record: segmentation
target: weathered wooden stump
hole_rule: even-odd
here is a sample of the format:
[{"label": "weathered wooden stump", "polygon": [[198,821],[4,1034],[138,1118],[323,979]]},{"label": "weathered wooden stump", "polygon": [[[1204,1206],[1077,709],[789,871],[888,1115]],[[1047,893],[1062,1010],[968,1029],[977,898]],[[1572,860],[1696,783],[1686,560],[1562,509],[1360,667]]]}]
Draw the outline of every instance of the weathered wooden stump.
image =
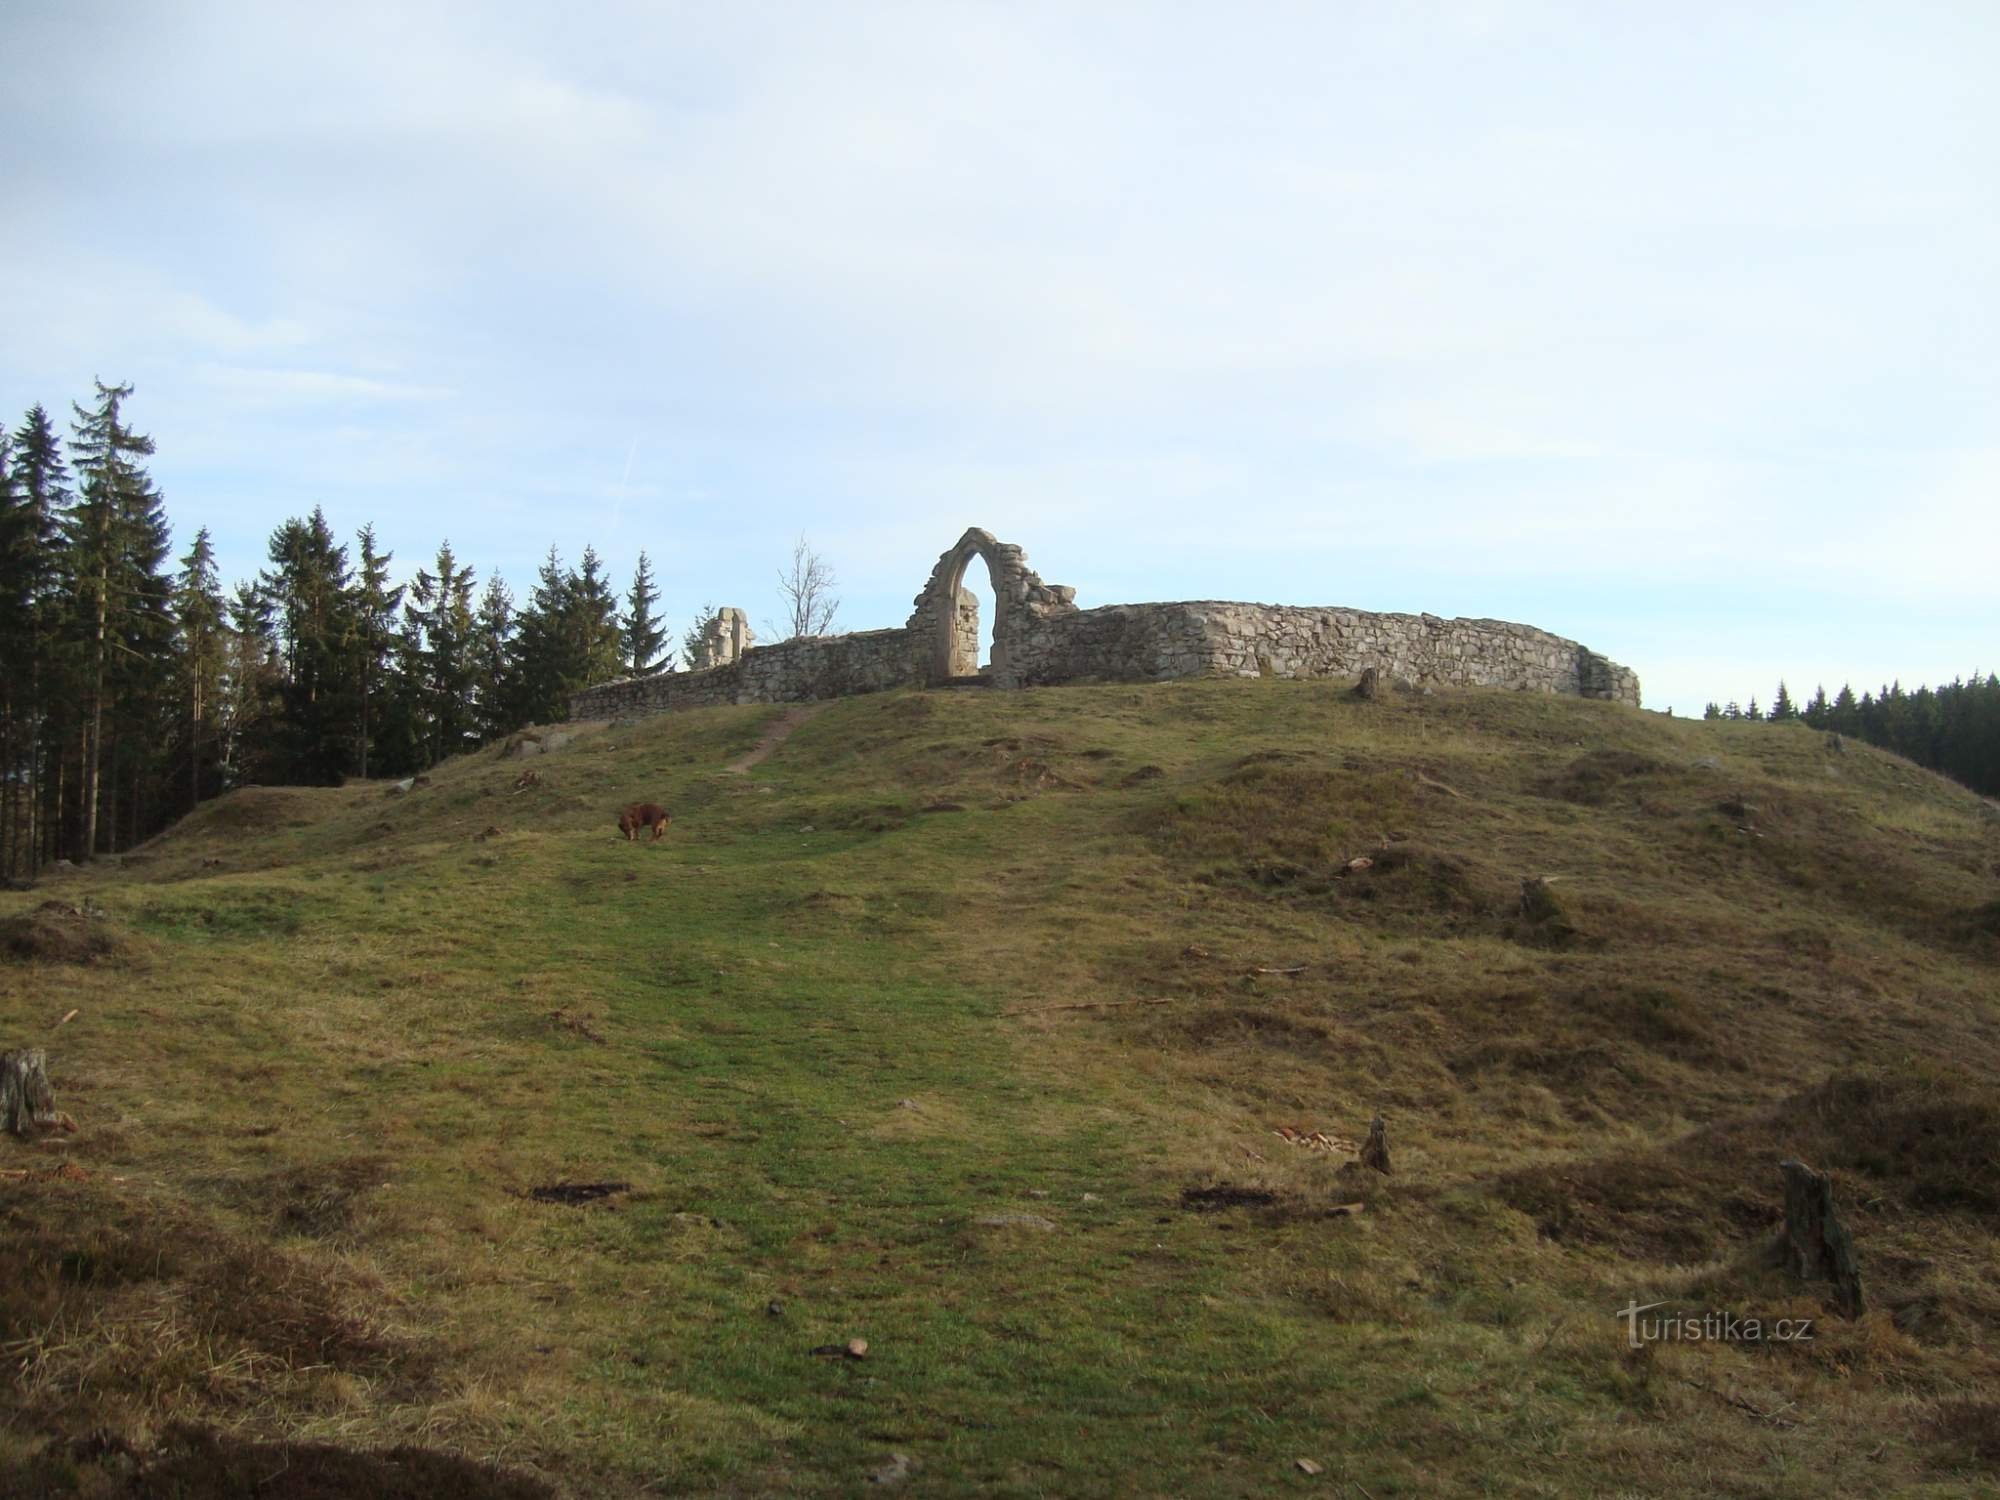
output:
[{"label": "weathered wooden stump", "polygon": [[1788,1158],[1779,1164],[1784,1181],[1784,1233],[1779,1248],[1785,1268],[1802,1280],[1824,1279],[1833,1282],[1838,1304],[1844,1316],[1856,1317],[1864,1310],[1864,1300],[1857,1255],[1851,1237],[1835,1216],[1832,1198],[1832,1178],[1797,1160]]},{"label": "weathered wooden stump", "polygon": [[1560,918],[1563,914],[1561,905],[1546,879],[1539,877],[1523,877],[1520,882],[1520,915],[1529,922],[1540,922]]},{"label": "weathered wooden stump", "polygon": [[47,1079],[45,1050],[39,1047],[0,1053],[0,1127],[12,1134],[25,1138],[47,1131],[74,1129],[74,1121],[55,1109],[52,1090]]},{"label": "weathered wooden stump", "polygon": [[1378,1113],[1372,1120],[1368,1136],[1359,1153],[1360,1164],[1385,1174],[1392,1172],[1386,1138],[1386,1125],[1382,1116]]},{"label": "weathered wooden stump", "polygon": [[1379,673],[1377,668],[1371,666],[1363,669],[1358,682],[1352,693],[1355,698],[1365,701],[1375,701],[1379,695]]}]

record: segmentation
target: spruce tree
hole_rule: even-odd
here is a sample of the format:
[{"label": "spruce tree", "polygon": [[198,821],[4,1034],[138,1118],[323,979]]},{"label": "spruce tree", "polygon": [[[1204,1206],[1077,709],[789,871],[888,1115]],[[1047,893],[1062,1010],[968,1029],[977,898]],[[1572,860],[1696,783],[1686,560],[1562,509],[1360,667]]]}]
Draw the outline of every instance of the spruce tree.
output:
[{"label": "spruce tree", "polygon": [[1844,734],[1857,734],[1860,723],[1859,705],[1849,684],[1844,683],[1834,701],[1828,717],[1829,728]]},{"label": "spruce tree", "polygon": [[269,780],[277,767],[277,722],[283,687],[280,649],[271,601],[255,584],[239,581],[229,601],[227,650],[217,723],[219,767],[224,788]]},{"label": "spruce tree", "polygon": [[[37,556],[28,540],[29,522],[26,504],[15,488],[10,436],[0,428],[0,663],[26,662],[32,654],[37,597],[30,578]],[[32,735],[27,674],[11,670],[0,672],[0,877],[12,877],[26,862],[25,762],[31,758]]]},{"label": "spruce tree", "polygon": [[155,452],[153,441],[125,424],[122,407],[134,388],[97,382],[95,406],[74,405],[71,447],[78,486],[77,500],[65,519],[66,585],[73,611],[71,624],[82,655],[83,733],[81,759],[79,859],[91,858],[99,843],[108,695],[117,689],[112,658],[150,589],[158,599],[166,592],[157,572],[166,552],[165,524],[155,489],[138,460]]},{"label": "spruce tree", "polygon": [[699,669],[702,660],[701,655],[704,631],[707,624],[718,613],[715,605],[704,601],[700,611],[684,633],[682,640],[683,649],[681,660],[687,670]]},{"label": "spruce tree", "polygon": [[622,641],[625,669],[630,675],[639,676],[671,668],[671,657],[655,666],[655,660],[666,640],[660,617],[652,612],[659,599],[647,554],[642,550],[639,555],[627,602],[627,607],[622,627]]},{"label": "spruce tree", "polygon": [[617,603],[595,549],[586,545],[571,587],[568,630],[573,666],[565,693],[615,679],[623,673],[624,662]]},{"label": "spruce tree", "polygon": [[228,644],[225,618],[227,606],[220,589],[209,532],[202,527],[182,560],[174,599],[181,690],[188,714],[185,728],[188,769],[188,805],[191,809],[201,799],[205,748],[212,740],[228,664]]},{"label": "spruce tree", "polygon": [[137,844],[173,816],[178,806],[167,726],[177,701],[174,688],[174,625],[171,532],[162,495],[149,483],[125,491],[119,523],[126,542],[121,575],[125,596],[111,668],[113,732],[108,742],[114,757],[114,778],[106,783],[108,789],[123,787],[116,806],[126,830],[114,843],[127,848]]},{"label": "spruce tree", "polygon": [[477,728],[472,641],[473,634],[472,567],[458,564],[448,541],[440,546],[433,570],[420,570],[410,587],[405,609],[406,622],[420,634],[422,643],[417,659],[422,676],[422,694],[430,764],[467,749]]},{"label": "spruce tree", "polygon": [[518,722],[549,723],[565,717],[571,671],[565,625],[570,615],[574,576],[564,569],[557,549],[552,544],[537,574],[537,582],[517,615],[515,654]]},{"label": "spruce tree", "polygon": [[44,407],[31,408],[14,437],[11,475],[18,509],[14,526],[15,543],[25,551],[12,566],[13,581],[22,590],[24,615],[18,620],[22,636],[9,642],[4,657],[24,740],[19,773],[24,779],[21,830],[30,875],[56,855],[61,809],[56,792],[61,779],[47,774],[59,757],[65,718],[72,714],[76,694],[64,691],[63,672],[66,662],[60,628],[64,622],[58,582],[61,575],[63,538],[60,523],[71,498],[59,437]]},{"label": "spruce tree", "polygon": [[354,665],[360,641],[346,547],[338,543],[320,507],[307,518],[287,520],[269,538],[268,555],[273,567],[260,576],[260,587],[273,606],[283,669],[281,750],[285,779],[318,784],[334,784],[353,762],[359,713],[359,674]]},{"label": "spruce tree", "polygon": [[1798,718],[1798,712],[1789,694],[1787,684],[1781,679],[1767,717],[1772,722],[1790,721]]},{"label": "spruce tree", "polygon": [[354,658],[358,707],[357,749],[358,773],[365,780],[370,774],[371,754],[377,732],[377,700],[391,669],[390,660],[396,637],[396,616],[406,590],[400,585],[390,588],[388,569],[394,554],[377,552],[372,525],[364,525],[358,534],[359,560],[353,581],[350,605],[354,634]]},{"label": "spruce tree", "polygon": [[500,574],[493,572],[481,593],[474,621],[471,651],[477,727],[482,741],[491,741],[519,726],[516,714],[519,695],[514,658],[515,615],[511,593]]},{"label": "spruce tree", "polygon": [[400,623],[390,650],[390,661],[377,731],[378,775],[396,776],[427,768],[432,762],[432,717],[422,628],[411,613],[411,601],[407,588]]}]

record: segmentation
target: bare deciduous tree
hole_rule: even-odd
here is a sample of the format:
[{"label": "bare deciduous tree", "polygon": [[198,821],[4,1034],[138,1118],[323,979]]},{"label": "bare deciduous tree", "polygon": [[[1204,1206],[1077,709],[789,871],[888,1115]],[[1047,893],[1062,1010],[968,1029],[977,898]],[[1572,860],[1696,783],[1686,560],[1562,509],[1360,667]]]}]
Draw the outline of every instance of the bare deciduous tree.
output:
[{"label": "bare deciduous tree", "polygon": [[838,581],[831,567],[801,535],[795,544],[789,567],[779,572],[781,593],[786,601],[790,639],[826,635],[834,620],[841,600],[831,592]]}]

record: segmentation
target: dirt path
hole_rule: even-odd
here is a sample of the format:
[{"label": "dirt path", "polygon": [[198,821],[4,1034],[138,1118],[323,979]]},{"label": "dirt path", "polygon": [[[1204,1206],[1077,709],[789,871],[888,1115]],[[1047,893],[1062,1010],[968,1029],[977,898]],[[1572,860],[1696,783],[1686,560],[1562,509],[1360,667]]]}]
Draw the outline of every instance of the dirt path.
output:
[{"label": "dirt path", "polygon": [[744,774],[766,759],[805,722],[825,708],[825,704],[800,705],[787,710],[766,726],[758,743],[751,749],[728,764],[725,769],[730,773]]}]

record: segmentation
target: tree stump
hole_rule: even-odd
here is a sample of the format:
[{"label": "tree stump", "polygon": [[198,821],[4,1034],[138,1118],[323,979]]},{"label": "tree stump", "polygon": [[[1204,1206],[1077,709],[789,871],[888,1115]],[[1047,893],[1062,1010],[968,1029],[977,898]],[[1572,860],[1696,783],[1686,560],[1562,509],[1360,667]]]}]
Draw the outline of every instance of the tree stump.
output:
[{"label": "tree stump", "polygon": [[1857,1255],[1851,1238],[1834,1214],[1831,1178],[1792,1158],[1779,1164],[1784,1181],[1784,1234],[1779,1248],[1785,1268],[1802,1280],[1824,1279],[1833,1282],[1840,1311],[1849,1318],[1860,1315],[1864,1302]]},{"label": "tree stump", "polygon": [[1358,682],[1352,693],[1355,698],[1365,701],[1375,701],[1379,695],[1379,673],[1377,668],[1371,666],[1363,669]]},{"label": "tree stump", "polygon": [[1563,913],[1560,903],[1546,880],[1540,877],[1523,877],[1520,882],[1520,915],[1529,922],[1541,922],[1561,917]]},{"label": "tree stump", "polygon": [[22,1139],[46,1131],[75,1129],[74,1121],[54,1108],[53,1094],[46,1075],[45,1049],[31,1048],[0,1053],[0,1127]]},{"label": "tree stump", "polygon": [[1386,1138],[1386,1124],[1379,1112],[1372,1120],[1368,1136],[1359,1153],[1359,1160],[1361,1164],[1384,1174],[1390,1174],[1391,1168]]}]

